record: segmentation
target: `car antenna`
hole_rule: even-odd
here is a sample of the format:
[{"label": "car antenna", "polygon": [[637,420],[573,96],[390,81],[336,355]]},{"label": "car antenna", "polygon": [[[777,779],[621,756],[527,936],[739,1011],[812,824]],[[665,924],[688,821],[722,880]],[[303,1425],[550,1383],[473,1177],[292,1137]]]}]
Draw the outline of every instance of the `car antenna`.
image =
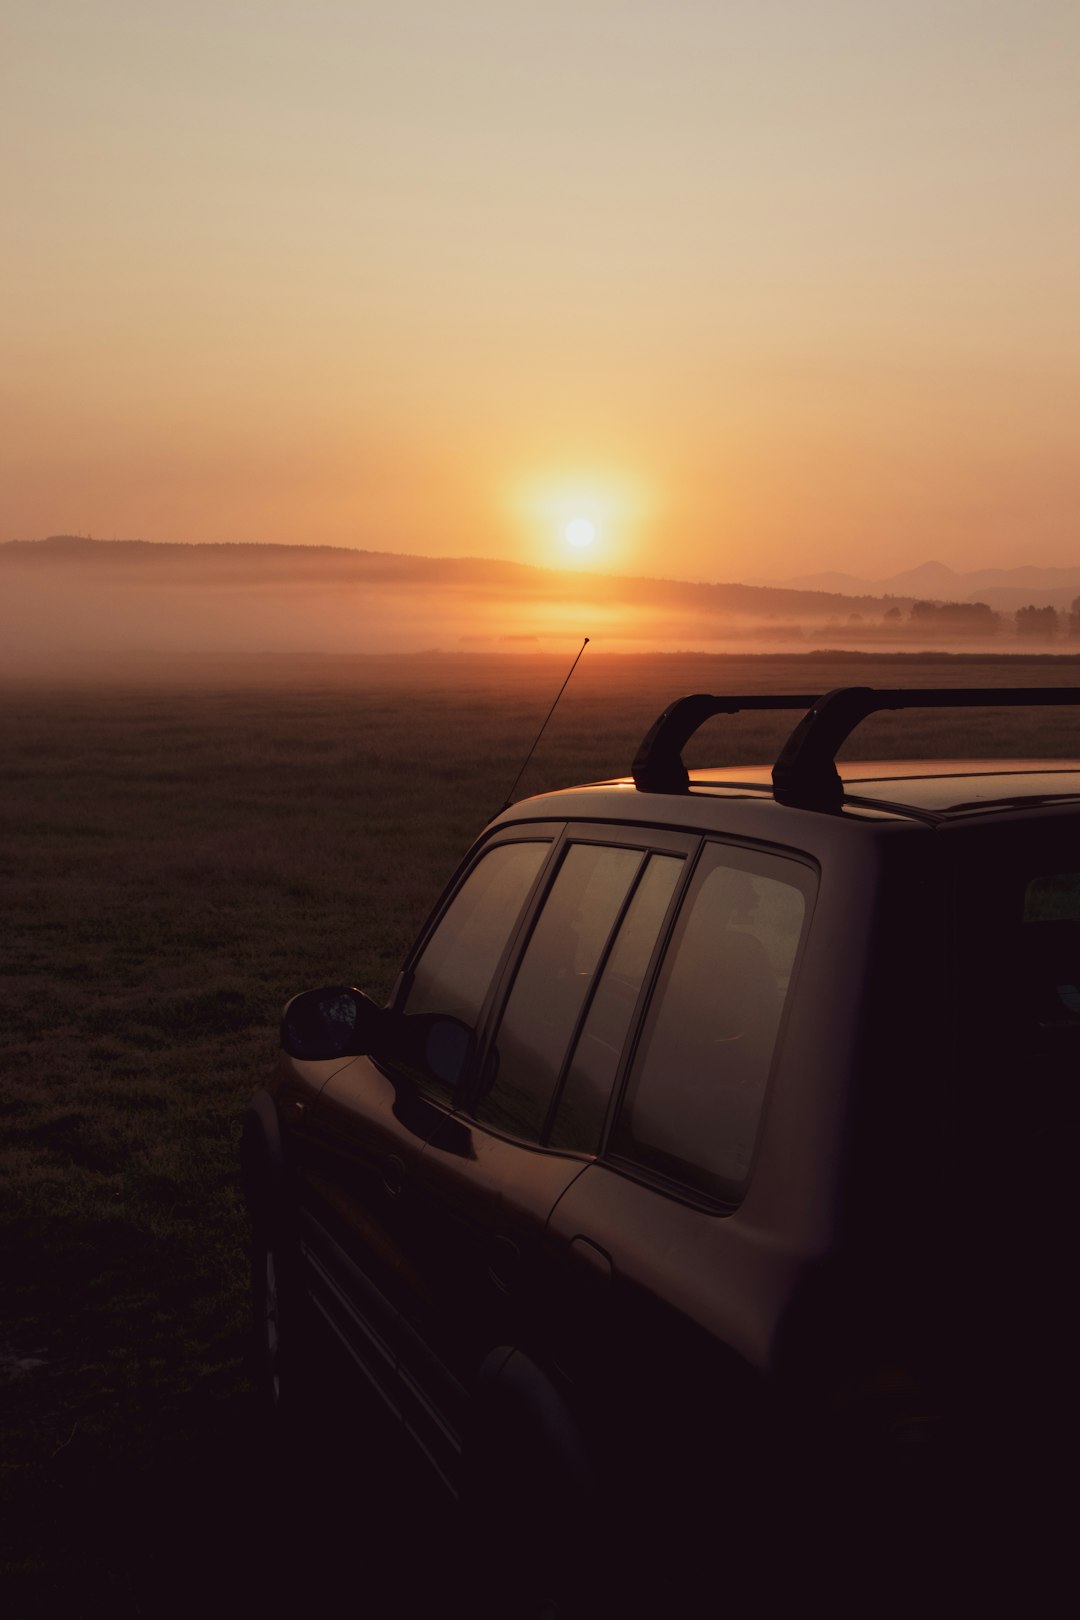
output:
[{"label": "car antenna", "polygon": [[498,815],[509,808],[515,791],[569,682],[590,639],[586,636],[540,728],[512,785],[506,800],[499,810]]}]

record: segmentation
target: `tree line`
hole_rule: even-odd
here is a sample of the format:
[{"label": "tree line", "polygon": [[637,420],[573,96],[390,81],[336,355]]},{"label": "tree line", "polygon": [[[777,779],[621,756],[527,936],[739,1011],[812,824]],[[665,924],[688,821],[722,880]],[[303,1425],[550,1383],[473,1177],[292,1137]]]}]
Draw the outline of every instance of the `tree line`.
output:
[{"label": "tree line", "polygon": [[1080,595],[1072,600],[1066,612],[1051,606],[1026,605],[1011,613],[996,611],[985,602],[913,601],[906,615],[896,603],[886,609],[880,620],[873,620],[860,613],[849,614],[845,629],[858,623],[860,635],[901,639],[916,635],[937,640],[967,639],[985,641],[1012,633],[1019,640],[1045,643],[1063,639],[1080,642],[1080,599]]}]

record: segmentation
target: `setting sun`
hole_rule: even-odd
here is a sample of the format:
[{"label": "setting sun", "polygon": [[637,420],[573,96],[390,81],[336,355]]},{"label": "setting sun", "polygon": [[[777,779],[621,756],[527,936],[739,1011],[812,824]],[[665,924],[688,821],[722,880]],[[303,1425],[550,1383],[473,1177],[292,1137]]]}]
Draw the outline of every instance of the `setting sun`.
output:
[{"label": "setting sun", "polygon": [[596,525],[588,519],[583,517],[575,517],[566,525],[565,538],[568,544],[576,549],[586,549],[592,546],[596,538]]}]

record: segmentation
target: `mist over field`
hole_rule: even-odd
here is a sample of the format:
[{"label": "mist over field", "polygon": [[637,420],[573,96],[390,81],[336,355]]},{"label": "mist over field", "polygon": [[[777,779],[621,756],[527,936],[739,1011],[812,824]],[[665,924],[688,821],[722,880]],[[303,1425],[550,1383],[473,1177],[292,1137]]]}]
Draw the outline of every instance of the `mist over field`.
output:
[{"label": "mist over field", "polygon": [[56,537],[43,541],[0,544],[0,670],[33,673],[103,669],[111,660],[208,659],[231,655],[564,650],[587,635],[608,651],[810,651],[815,649],[1021,651],[1079,642],[1080,616],[1070,610],[1080,587],[1080,569],[1016,569],[963,577],[935,563],[875,585],[847,576],[806,576],[796,587],[672,580],[534,567],[492,559],[435,558],[334,547],[249,544],[193,545]]}]

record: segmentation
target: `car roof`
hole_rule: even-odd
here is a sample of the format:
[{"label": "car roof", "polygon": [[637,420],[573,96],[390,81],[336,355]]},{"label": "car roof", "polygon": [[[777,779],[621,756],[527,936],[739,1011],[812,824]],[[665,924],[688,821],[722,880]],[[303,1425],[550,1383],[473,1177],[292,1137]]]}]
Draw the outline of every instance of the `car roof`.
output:
[{"label": "car roof", "polygon": [[[933,823],[1080,800],[1080,760],[993,760],[967,761],[922,759],[899,761],[840,761],[839,768],[845,796],[838,813],[845,818]],[[620,822],[708,825],[713,815],[706,802],[757,800],[761,806],[769,803],[780,815],[795,813],[775,801],[771,764],[691,769],[686,793],[656,794],[637,788],[630,776],[558,790],[519,802],[505,811],[500,820],[591,819]]]},{"label": "car roof", "polygon": [[[966,761],[925,759],[901,761],[839,761],[837,767],[844,787],[845,801],[932,811],[944,815],[1080,796],[1080,760],[996,760]],[[718,787],[753,782],[755,789],[772,793],[771,765],[749,771],[744,766],[690,772],[692,784],[702,787]]]}]

